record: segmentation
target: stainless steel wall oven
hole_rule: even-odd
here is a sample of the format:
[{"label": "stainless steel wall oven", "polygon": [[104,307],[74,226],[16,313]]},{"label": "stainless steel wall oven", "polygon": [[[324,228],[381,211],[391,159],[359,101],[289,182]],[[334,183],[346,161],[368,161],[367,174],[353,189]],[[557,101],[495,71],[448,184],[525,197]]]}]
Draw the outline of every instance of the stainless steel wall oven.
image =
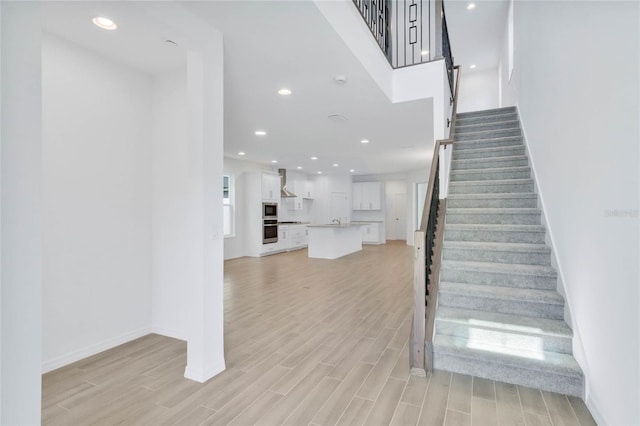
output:
[{"label": "stainless steel wall oven", "polygon": [[277,219],[263,219],[263,244],[267,244],[274,243],[278,242],[278,224]]}]

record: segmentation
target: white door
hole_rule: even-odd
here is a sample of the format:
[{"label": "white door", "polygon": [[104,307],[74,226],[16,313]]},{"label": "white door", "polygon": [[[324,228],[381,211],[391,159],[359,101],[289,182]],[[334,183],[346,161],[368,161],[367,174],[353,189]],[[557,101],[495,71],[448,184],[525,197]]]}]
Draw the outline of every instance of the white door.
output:
[{"label": "white door", "polygon": [[392,201],[391,218],[393,222],[394,235],[393,236],[395,240],[406,240],[407,236],[406,199],[406,193],[400,194],[395,194]]},{"label": "white door", "polygon": [[330,220],[337,219],[344,223],[348,221],[348,217],[347,198],[346,193],[342,192],[332,192],[330,202]]}]

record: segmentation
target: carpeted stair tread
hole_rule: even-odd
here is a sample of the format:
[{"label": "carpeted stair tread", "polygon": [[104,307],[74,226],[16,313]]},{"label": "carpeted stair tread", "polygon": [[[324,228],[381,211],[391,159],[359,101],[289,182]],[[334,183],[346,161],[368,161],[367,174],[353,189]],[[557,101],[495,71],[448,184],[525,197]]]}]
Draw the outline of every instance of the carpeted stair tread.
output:
[{"label": "carpeted stair tread", "polygon": [[489,130],[514,129],[519,129],[520,127],[519,120],[515,119],[510,120],[497,120],[488,122],[480,123],[472,123],[456,122],[456,134],[470,133],[475,132]]},{"label": "carpeted stair tread", "polygon": [[541,209],[537,208],[452,208],[447,210],[447,214],[516,214],[541,214]]},{"label": "carpeted stair tread", "polygon": [[465,112],[456,114],[456,118],[462,118],[460,119],[469,118],[491,116],[510,113],[517,113],[516,107],[503,107],[501,108],[497,108],[479,111]]},{"label": "carpeted stair tread", "polygon": [[463,117],[458,114],[456,117],[456,127],[460,126],[476,124],[493,123],[491,122],[508,121],[515,120],[519,119],[517,112],[513,111],[511,112],[507,111],[492,115],[485,116],[467,117]]},{"label": "carpeted stair tread", "polygon": [[[457,230],[461,231],[463,230],[472,231],[479,230],[501,232],[532,232],[545,234],[546,230],[544,226],[540,225],[508,224],[448,224],[445,230]],[[468,194],[472,196],[477,194]]]},{"label": "carpeted stair tread", "polygon": [[503,274],[511,274],[537,276],[554,278],[557,277],[557,273],[551,266],[520,264],[507,264],[491,262],[459,261],[447,260],[443,260],[441,268],[459,271],[475,271],[496,273]]},{"label": "carpeted stair tread", "polygon": [[445,281],[440,283],[439,287],[439,291],[443,293],[455,294],[461,296],[514,301],[544,303],[558,305],[564,305],[564,300],[560,294],[552,290],[527,289],[476,284],[458,283],[447,282]]},{"label": "carpeted stair tread", "polygon": [[573,336],[573,332],[564,321],[544,318],[538,318],[492,312],[477,310],[463,309],[443,306],[438,309],[436,315],[436,321],[444,321],[457,323],[471,327],[482,327],[507,332],[544,335],[570,338]]},{"label": "carpeted stair tread", "polygon": [[480,140],[468,141],[457,141],[453,147],[454,150],[467,149],[474,148],[474,146],[481,148],[478,144],[490,142],[495,142],[499,144],[498,146],[520,145],[524,143],[522,136],[504,136],[500,137],[489,137],[485,139]]},{"label": "carpeted stair tread", "polygon": [[477,250],[496,251],[525,252],[546,253],[550,254],[551,250],[549,247],[543,244],[515,243],[483,242],[457,241],[444,241],[443,248],[453,248]]},{"label": "carpeted stair tread", "polygon": [[518,198],[529,199],[533,199],[537,200],[537,195],[534,193],[483,193],[481,194],[451,194],[447,196],[448,200],[457,199],[474,199],[478,200],[489,199],[509,199]]},{"label": "carpeted stair tread", "polygon": [[523,171],[529,171],[532,169],[528,166],[513,166],[509,167],[504,167],[485,169],[468,169],[452,170],[451,172],[452,176],[457,175],[462,175],[480,173],[498,173],[502,172]]},{"label": "carpeted stair tread", "polygon": [[513,350],[506,351],[503,347],[486,344],[482,342],[451,336],[437,335],[434,339],[434,352],[452,354],[460,357],[471,358],[478,360],[536,371],[545,371],[569,377],[581,378],[583,373],[572,355],[543,351]]},{"label": "carpeted stair tread", "polygon": [[[516,145],[518,146],[502,147],[483,147],[460,150],[453,150],[453,156],[459,155],[480,154],[483,159],[495,158],[496,157],[503,158],[505,157],[494,154],[499,154],[507,150],[520,150],[525,151],[524,145]],[[453,161],[457,161],[462,160],[458,158],[454,158]],[[521,157],[525,153],[519,154]],[[473,157],[478,159],[480,157]]]}]

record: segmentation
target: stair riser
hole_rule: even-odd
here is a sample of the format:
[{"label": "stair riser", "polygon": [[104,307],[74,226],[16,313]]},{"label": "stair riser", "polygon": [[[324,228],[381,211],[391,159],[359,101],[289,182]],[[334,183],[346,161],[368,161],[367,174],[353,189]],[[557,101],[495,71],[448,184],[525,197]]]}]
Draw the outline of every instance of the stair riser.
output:
[{"label": "stair riser", "polygon": [[514,136],[522,136],[521,130],[518,127],[514,128],[502,129],[490,131],[475,131],[467,133],[462,133],[460,134],[456,132],[454,138],[455,141],[471,141],[480,139],[495,138],[507,137]]},{"label": "stair riser", "polygon": [[510,121],[518,120],[518,114],[514,112],[515,113],[502,114],[498,114],[487,116],[481,116],[473,118],[457,116],[456,120],[456,126],[464,126],[469,125],[490,123]]},{"label": "stair riser", "polygon": [[557,290],[557,277],[511,273],[510,274],[495,272],[457,269],[451,269],[450,267],[443,265],[440,274],[440,280],[449,282],[488,285],[504,287],[546,290]]},{"label": "stair riser", "polygon": [[472,198],[457,198],[449,197],[447,201],[447,207],[450,208],[537,208],[537,198],[485,198],[480,199]]},{"label": "stair riser", "polygon": [[446,218],[446,223],[455,224],[491,224],[520,225],[537,225],[541,224],[541,213],[529,214],[499,214],[492,213],[484,214],[462,213],[447,213]]},{"label": "stair riser", "polygon": [[476,194],[499,193],[522,193],[533,192],[533,183],[518,183],[496,184],[486,183],[488,184],[467,185],[469,184],[451,182],[449,189],[449,194]]},{"label": "stair riser", "polygon": [[494,158],[490,159],[484,158],[468,159],[464,161],[460,161],[452,160],[452,171],[466,170],[471,169],[486,169],[510,167],[514,167],[529,166],[528,161],[526,157],[522,156],[523,157],[499,159]]},{"label": "stair riser", "polygon": [[464,150],[458,150],[453,152],[453,160],[470,159],[483,159],[500,157],[525,155],[525,148],[524,145],[518,146],[501,149],[474,150],[470,149]]},{"label": "stair riser", "polygon": [[555,319],[562,320],[564,314],[563,309],[563,305],[559,305],[526,301],[518,301],[499,299],[493,299],[448,293],[440,292],[438,296],[438,305],[467,309],[480,310],[491,312],[520,315],[524,316],[542,318]]},{"label": "stair riser", "polygon": [[436,326],[437,334],[452,336],[468,339],[479,340],[491,345],[508,347],[513,349],[537,351],[541,350],[568,354],[572,354],[572,343],[571,338],[566,337],[528,333],[520,333],[509,331],[498,330],[475,325],[464,324],[450,321],[436,320]]},{"label": "stair riser", "polygon": [[444,241],[461,241],[484,242],[526,243],[539,243],[541,244],[545,242],[545,234],[541,232],[530,232],[510,231],[506,232],[498,231],[490,231],[480,230],[476,231],[472,230],[447,230],[445,226]]},{"label": "stair riser", "polygon": [[451,181],[461,182],[464,181],[493,180],[516,179],[527,179],[531,177],[531,170],[527,168],[523,170],[495,171],[489,169],[485,171],[477,172],[465,172],[455,171],[451,173]]},{"label": "stair riser", "polygon": [[524,252],[501,251],[451,248],[444,247],[443,252],[443,260],[462,261],[493,262],[497,263],[514,264],[524,264],[550,266],[550,253]]},{"label": "stair riser", "polygon": [[461,113],[457,114],[457,119],[463,119],[487,117],[494,117],[499,115],[510,114],[516,114],[517,112],[516,107],[510,108],[504,108],[489,110],[469,112],[470,113]]},{"label": "stair riser", "polygon": [[504,139],[492,139],[469,142],[456,142],[454,145],[454,152],[458,151],[462,151],[470,149],[494,148],[501,147],[505,148],[508,147],[519,147],[523,145],[521,136],[516,138]]},{"label": "stair riser", "polygon": [[475,376],[505,382],[583,398],[583,379],[550,373],[543,371],[526,369],[494,363],[489,363],[484,360],[480,360],[441,353],[435,349],[433,367],[437,369]]},{"label": "stair riser", "polygon": [[507,130],[520,130],[519,121],[496,121],[492,122],[478,124],[473,124],[469,125],[464,123],[456,122],[456,126],[455,133],[456,136],[469,133],[488,131]]}]

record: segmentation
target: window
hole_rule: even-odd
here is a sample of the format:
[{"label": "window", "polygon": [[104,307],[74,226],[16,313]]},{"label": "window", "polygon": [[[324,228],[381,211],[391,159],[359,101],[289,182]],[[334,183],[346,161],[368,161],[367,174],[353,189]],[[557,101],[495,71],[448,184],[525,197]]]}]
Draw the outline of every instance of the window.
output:
[{"label": "window", "polygon": [[235,192],[233,186],[233,180],[231,175],[223,175],[223,231],[224,237],[231,237],[235,236],[234,222],[235,224],[234,215],[234,206]]}]

